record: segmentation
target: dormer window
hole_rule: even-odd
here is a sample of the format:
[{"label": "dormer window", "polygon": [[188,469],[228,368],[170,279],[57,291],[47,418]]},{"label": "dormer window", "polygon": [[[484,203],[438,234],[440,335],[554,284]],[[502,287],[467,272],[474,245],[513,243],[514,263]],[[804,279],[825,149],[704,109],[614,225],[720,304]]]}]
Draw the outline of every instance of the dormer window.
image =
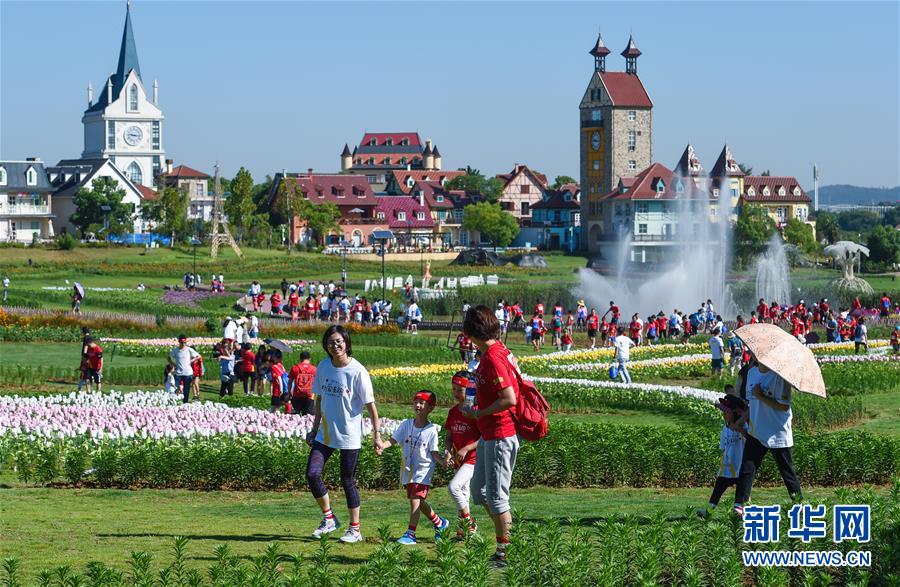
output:
[{"label": "dormer window", "polygon": [[370,165],[374,165],[375,163],[375,159],[372,157],[371,157],[367,160],[367,164]]},{"label": "dormer window", "polygon": [[420,211],[419,210],[416,214],[416,216],[417,220],[422,221],[426,220],[425,219],[425,215],[424,212]]},{"label": "dormer window", "polygon": [[389,165],[391,164],[391,160],[390,157],[385,157],[383,160],[383,164],[385,165]]},{"label": "dormer window", "polygon": [[324,194],[322,189],[318,188],[317,187],[316,192],[319,198],[324,198]]},{"label": "dormer window", "polygon": [[748,188],[747,192],[748,196],[753,197],[755,196],[755,190],[752,186]]},{"label": "dormer window", "polygon": [[407,182],[406,183],[409,188],[411,188],[415,185],[415,181],[411,176],[407,178]]},{"label": "dormer window", "polygon": [[37,184],[37,173],[33,167],[29,167],[26,173],[26,185],[33,186]]},{"label": "dormer window", "polygon": [[572,197],[570,193],[568,192],[566,192],[564,196],[564,200],[567,201],[567,202],[572,200]]},{"label": "dormer window", "polygon": [[408,146],[409,144],[409,139],[405,137],[401,139],[401,145],[404,146]]},{"label": "dormer window", "polygon": [[684,186],[682,182],[678,181],[676,184],[676,193],[680,194],[684,192]]},{"label": "dormer window", "polygon": [[376,219],[380,220],[384,220],[385,218],[385,213],[382,211],[378,211],[376,214]]},{"label": "dormer window", "polygon": [[397,219],[401,221],[405,221],[406,219],[406,215],[405,211],[398,211],[397,214]]},{"label": "dormer window", "polygon": [[778,189],[778,195],[783,197],[784,196],[786,195],[786,191],[784,187],[783,186],[779,186]]},{"label": "dormer window", "polygon": [[138,110],[138,90],[136,84],[132,84],[129,89],[128,110],[133,112]]},{"label": "dormer window", "polygon": [[800,186],[794,186],[793,193],[794,196],[799,196],[801,195],[801,191],[799,187]]},{"label": "dormer window", "polygon": [[375,146],[377,145],[377,141],[375,138],[371,138],[369,142],[369,146]]},{"label": "dormer window", "polygon": [[385,142],[385,146],[393,146],[393,140],[392,138],[388,138]]},{"label": "dormer window", "polygon": [[733,161],[732,160],[729,164],[729,169],[732,171],[736,171],[739,169],[737,164]]},{"label": "dormer window", "polygon": [[657,183],[656,188],[656,190],[657,194],[661,194],[665,192],[665,185],[664,181],[660,179]]},{"label": "dormer window", "polygon": [[0,185],[6,185],[7,183],[7,173],[5,169],[6,168],[0,167]]},{"label": "dormer window", "polygon": [[440,203],[444,202],[444,196],[442,195],[436,195],[435,197],[435,201]]},{"label": "dormer window", "polygon": [[400,160],[400,164],[405,166],[406,164],[407,166],[408,161],[406,157],[402,157]]},{"label": "dormer window", "polygon": [[762,195],[766,197],[770,196],[770,191],[768,187],[764,187],[763,190]]}]

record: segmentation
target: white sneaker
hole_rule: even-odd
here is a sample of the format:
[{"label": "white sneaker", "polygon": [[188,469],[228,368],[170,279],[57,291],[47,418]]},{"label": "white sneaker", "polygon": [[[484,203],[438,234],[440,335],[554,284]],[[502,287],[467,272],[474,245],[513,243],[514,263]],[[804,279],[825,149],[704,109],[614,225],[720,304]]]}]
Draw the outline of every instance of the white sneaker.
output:
[{"label": "white sneaker", "polygon": [[360,531],[350,528],[348,528],[344,535],[339,539],[341,542],[348,543],[354,543],[364,541]]},{"label": "white sneaker", "polygon": [[312,538],[319,539],[324,535],[335,531],[341,526],[336,516],[332,518],[330,519],[324,517],[317,529],[312,532]]}]

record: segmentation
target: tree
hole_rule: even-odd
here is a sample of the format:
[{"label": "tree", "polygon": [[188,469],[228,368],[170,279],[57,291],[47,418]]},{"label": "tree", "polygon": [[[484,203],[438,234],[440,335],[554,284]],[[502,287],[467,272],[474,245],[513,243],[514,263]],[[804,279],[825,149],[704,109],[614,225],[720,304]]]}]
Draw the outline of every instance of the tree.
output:
[{"label": "tree", "polygon": [[869,260],[874,263],[883,264],[889,266],[900,261],[900,231],[897,231],[894,227],[881,225],[874,228],[868,238],[867,245],[870,251]]},{"label": "tree", "polygon": [[281,224],[288,224],[287,247],[288,252],[292,251],[293,245],[290,230],[293,224],[293,218],[300,214],[302,204],[301,203],[304,199],[298,180],[283,177],[279,184],[277,193],[270,217],[273,226],[277,226]]},{"label": "tree", "polygon": [[253,185],[252,199],[256,207],[256,213],[268,213],[268,197],[272,187],[273,182],[273,178],[267,174],[264,182]]},{"label": "tree", "polygon": [[505,247],[512,243],[520,230],[518,223],[513,215],[503,211],[498,203],[490,202],[481,202],[476,204],[465,206],[464,211],[463,226],[468,230],[476,230],[489,240],[496,247]]},{"label": "tree", "polygon": [[[132,232],[134,213],[133,206],[123,202],[126,193],[112,177],[100,177],[93,181],[90,189],[83,187],[78,190],[73,200],[76,209],[75,213],[71,215],[70,220],[79,230],[83,236],[88,232],[98,232],[108,223],[108,228],[104,237],[115,233]],[[111,210],[103,211],[102,206],[108,206]]]},{"label": "tree", "polygon": [[868,232],[871,228],[880,223],[880,217],[877,213],[865,210],[848,210],[837,215],[838,224],[840,228],[848,232],[861,233]]},{"label": "tree", "polygon": [[743,163],[738,163],[739,168],[744,174],[745,175],[752,175],[753,168]]},{"label": "tree", "polygon": [[761,176],[766,177],[771,176],[771,174],[770,170],[767,169],[760,174]]},{"label": "tree", "polygon": [[467,167],[465,175],[458,176],[447,182],[445,189],[450,190],[461,190],[471,194],[479,194],[483,195],[490,201],[497,201],[502,194],[504,186],[503,181],[495,177],[489,178],[485,178],[479,170]]},{"label": "tree", "polygon": [[231,224],[237,228],[238,242],[243,242],[243,233],[248,219],[255,210],[256,206],[253,200],[253,191],[254,187],[251,173],[242,166],[232,181],[230,193],[224,204],[224,210]]},{"label": "tree", "polygon": [[316,204],[303,197],[299,202],[298,216],[315,235],[317,242],[323,243],[325,237],[333,230],[339,230],[338,220],[341,216],[340,211],[334,203],[328,202]]},{"label": "tree", "polygon": [[569,176],[565,175],[561,175],[556,177],[553,184],[552,183],[551,189],[558,190],[564,185],[570,183],[578,183],[575,179]]},{"label": "tree", "polygon": [[817,213],[816,218],[816,226],[817,240],[821,241],[824,240],[830,244],[840,240],[840,230],[838,224],[836,215],[829,212],[822,211]]},{"label": "tree", "polygon": [[736,259],[741,266],[747,266],[753,258],[765,250],[767,241],[776,228],[774,222],[763,207],[751,204],[746,204],[742,208],[734,229],[734,235]]},{"label": "tree", "polygon": [[787,242],[796,246],[802,251],[808,255],[812,255],[816,253],[818,248],[811,226],[796,218],[791,218],[787,223],[783,231],[784,238]]},{"label": "tree", "polygon": [[186,191],[169,186],[160,188],[156,211],[159,230],[165,234],[171,234],[173,238],[172,246],[177,238],[186,236],[190,230],[190,224],[187,217],[187,213],[189,205],[189,197]]}]

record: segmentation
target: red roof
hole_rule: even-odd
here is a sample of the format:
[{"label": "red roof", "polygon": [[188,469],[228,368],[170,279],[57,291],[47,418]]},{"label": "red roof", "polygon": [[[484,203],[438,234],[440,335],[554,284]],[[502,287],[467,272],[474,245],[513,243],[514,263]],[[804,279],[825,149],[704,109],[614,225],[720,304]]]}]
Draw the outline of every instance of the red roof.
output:
[{"label": "red roof", "polygon": [[136,188],[141,192],[142,196],[145,200],[153,201],[158,199],[158,193],[154,191],[150,188],[138,183],[135,183]]},{"label": "red roof", "polygon": [[560,192],[565,192],[567,191],[573,195],[580,193],[580,187],[578,183],[567,183],[562,185],[559,189]]},{"label": "red roof", "polygon": [[642,83],[637,75],[623,72],[604,72],[599,74],[614,106],[629,106],[645,108],[652,108],[652,102]]},{"label": "red roof", "polygon": [[444,179],[448,181],[454,178],[465,174],[465,171],[431,171],[409,170],[394,170],[392,173],[397,183],[399,189],[405,194],[409,194],[412,189],[408,184],[408,179],[412,178],[414,182],[425,181],[437,181],[443,183]]},{"label": "red roof", "polygon": [[[340,207],[354,207],[375,206],[377,202],[366,177],[362,175],[314,174],[294,174],[288,173],[289,178],[294,179],[299,183],[300,188],[309,201],[313,203],[331,202]],[[273,185],[272,194],[277,194],[278,185],[283,178],[279,172]]]},{"label": "red roof", "polygon": [[210,176],[202,172],[184,165],[180,165],[174,168],[171,172],[166,174],[169,178],[192,179],[210,179]]},{"label": "red roof", "polygon": [[[795,177],[779,176],[744,176],[744,191],[741,196],[745,201],[775,203],[779,202],[792,203],[809,203],[810,199]],[[779,191],[782,187],[785,191],[785,196],[778,196]],[[769,188],[770,196],[763,195],[765,188]],[[753,195],[749,195],[752,187]],[[795,190],[799,190],[799,194],[795,194]]]},{"label": "red roof", "polygon": [[[688,178],[682,178],[660,163],[653,163],[633,178],[622,178],[621,184],[628,191],[615,190],[605,195],[600,199],[607,200],[656,200],[660,199],[671,200],[685,194],[690,198],[700,198],[706,195],[696,188],[693,181]],[[677,186],[680,181],[683,192],[679,192]]]},{"label": "red roof", "polygon": [[409,146],[421,146],[421,141],[417,132],[400,132],[398,133],[365,133],[360,143],[360,146],[368,146],[373,138],[376,142],[376,146],[385,146],[388,139],[392,139],[394,146],[399,146],[404,138],[409,140]]},{"label": "red roof", "polygon": [[495,176],[501,180],[506,184],[510,183],[515,177],[521,173],[528,173],[534,179],[544,187],[546,188],[548,182],[545,174],[534,172],[525,165],[523,164],[515,164],[514,168],[511,173],[505,174],[499,174]]},{"label": "red roof", "polygon": [[[449,199],[449,192],[444,189],[440,182],[436,181],[420,181],[415,184],[410,193],[413,197],[418,197],[418,193],[421,191],[425,201],[426,206],[430,209],[445,208],[454,208],[453,202]],[[437,199],[440,195],[440,201]]]},{"label": "red roof", "polygon": [[[417,199],[409,196],[378,196],[375,211],[377,220],[382,214],[391,229],[426,228],[434,228],[434,222],[428,209],[420,205]],[[401,220],[401,214],[405,217]]]}]

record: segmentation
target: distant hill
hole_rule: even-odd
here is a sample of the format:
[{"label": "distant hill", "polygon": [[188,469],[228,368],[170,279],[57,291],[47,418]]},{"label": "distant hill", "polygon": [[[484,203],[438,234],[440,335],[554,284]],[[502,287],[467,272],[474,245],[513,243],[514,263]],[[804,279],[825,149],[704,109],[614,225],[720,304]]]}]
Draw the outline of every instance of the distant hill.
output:
[{"label": "distant hill", "polygon": [[[849,185],[829,185],[819,187],[819,205],[860,204],[895,203],[900,202],[900,186],[889,188],[878,188]],[[811,187],[808,191],[809,197],[814,197]]]}]

